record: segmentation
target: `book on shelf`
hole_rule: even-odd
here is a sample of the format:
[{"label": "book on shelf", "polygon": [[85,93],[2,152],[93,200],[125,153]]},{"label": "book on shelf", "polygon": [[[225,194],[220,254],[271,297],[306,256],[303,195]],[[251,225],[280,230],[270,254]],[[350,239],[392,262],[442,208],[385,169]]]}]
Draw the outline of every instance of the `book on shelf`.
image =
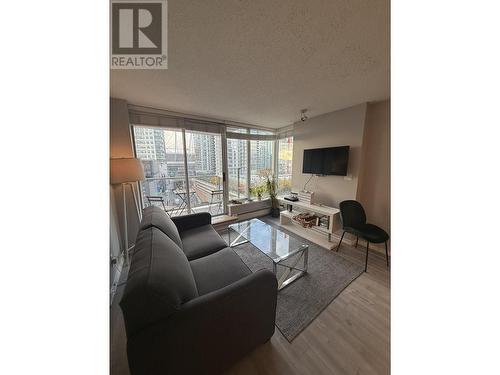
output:
[{"label": "book on shelf", "polygon": [[313,204],[314,192],[308,191],[299,191],[298,196],[299,201],[302,202],[309,204]]}]

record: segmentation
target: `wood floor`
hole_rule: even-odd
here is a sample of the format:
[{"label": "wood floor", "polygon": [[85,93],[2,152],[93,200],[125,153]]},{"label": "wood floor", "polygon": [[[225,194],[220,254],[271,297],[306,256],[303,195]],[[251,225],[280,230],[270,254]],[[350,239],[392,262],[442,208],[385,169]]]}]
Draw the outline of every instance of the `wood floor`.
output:
[{"label": "wood floor", "polygon": [[[290,344],[277,329],[270,342],[258,348],[228,370],[224,375],[264,374],[268,375],[291,374],[334,374],[339,375],[390,374],[390,275],[386,268],[385,258],[376,252],[370,252],[368,272],[363,274],[352,283]],[[123,290],[120,286],[111,308],[111,375],[129,375],[126,358],[125,347],[126,340],[121,312],[117,304]],[[363,264],[366,244],[360,240],[358,249],[343,244],[338,254],[356,263]]]}]

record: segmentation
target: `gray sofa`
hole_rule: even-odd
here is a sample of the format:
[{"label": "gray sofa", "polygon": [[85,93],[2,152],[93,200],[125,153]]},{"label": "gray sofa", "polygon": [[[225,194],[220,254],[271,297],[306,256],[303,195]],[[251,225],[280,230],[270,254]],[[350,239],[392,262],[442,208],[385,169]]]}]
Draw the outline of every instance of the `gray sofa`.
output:
[{"label": "gray sofa", "polygon": [[132,257],[127,283],[120,305],[123,312],[127,336],[127,353],[131,374],[214,374],[222,372],[254,348],[270,339],[274,332],[277,291],[277,280],[270,270],[262,270],[252,273],[248,268],[212,227],[210,214],[202,213],[170,218],[159,207],[147,207],[144,212]]}]

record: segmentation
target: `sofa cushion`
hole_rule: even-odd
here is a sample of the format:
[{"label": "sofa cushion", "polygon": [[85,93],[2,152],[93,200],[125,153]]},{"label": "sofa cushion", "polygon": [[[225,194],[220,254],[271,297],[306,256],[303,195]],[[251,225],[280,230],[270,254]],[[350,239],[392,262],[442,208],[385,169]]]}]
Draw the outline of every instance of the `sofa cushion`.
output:
[{"label": "sofa cushion", "polygon": [[164,233],[156,227],[150,227],[139,232],[131,261],[127,282],[123,297],[120,303],[125,318],[127,334],[132,335],[140,329],[154,322],[167,317],[173,312],[179,309],[182,304],[198,296],[197,289],[190,265],[183,251]]},{"label": "sofa cushion", "polygon": [[182,247],[188,259],[193,260],[209,255],[228,246],[226,243],[211,225],[204,225],[184,231],[183,230],[180,234],[183,246]]},{"label": "sofa cushion", "polygon": [[190,264],[194,277],[199,295],[203,295],[231,284],[252,273],[237,254],[230,248],[225,248],[210,255],[191,261]]},{"label": "sofa cushion", "polygon": [[166,213],[163,209],[155,206],[148,206],[143,211],[143,218],[140,225],[140,230],[149,228],[149,227],[153,226],[157,228],[167,235],[171,239],[182,249],[183,245],[176,226],[170,217]]}]

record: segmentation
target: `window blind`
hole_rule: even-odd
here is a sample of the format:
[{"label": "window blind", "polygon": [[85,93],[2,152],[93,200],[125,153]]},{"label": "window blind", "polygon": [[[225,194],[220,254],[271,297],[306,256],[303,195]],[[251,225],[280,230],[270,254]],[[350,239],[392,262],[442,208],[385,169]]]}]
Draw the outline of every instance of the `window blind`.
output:
[{"label": "window blind", "polygon": [[[202,132],[215,133],[222,133],[224,128],[227,128],[226,137],[232,139],[257,140],[274,140],[292,135],[293,127],[283,128],[277,131],[274,129],[266,129],[270,134],[251,134],[251,132],[232,132],[231,129],[235,127],[235,123],[225,123],[224,121],[210,120],[203,118],[195,118],[198,116],[189,117],[188,115],[145,107],[129,105],[129,114],[130,124],[137,126],[158,127],[162,128],[183,129]],[[247,129],[265,129],[261,127],[254,127],[246,126]]]},{"label": "window blind", "polygon": [[223,123],[180,117],[169,114],[159,110],[149,109],[147,111],[136,107],[129,107],[129,120],[132,125],[137,126],[145,126],[152,127],[169,128],[173,129],[177,128],[195,131],[211,133],[222,133]]}]

